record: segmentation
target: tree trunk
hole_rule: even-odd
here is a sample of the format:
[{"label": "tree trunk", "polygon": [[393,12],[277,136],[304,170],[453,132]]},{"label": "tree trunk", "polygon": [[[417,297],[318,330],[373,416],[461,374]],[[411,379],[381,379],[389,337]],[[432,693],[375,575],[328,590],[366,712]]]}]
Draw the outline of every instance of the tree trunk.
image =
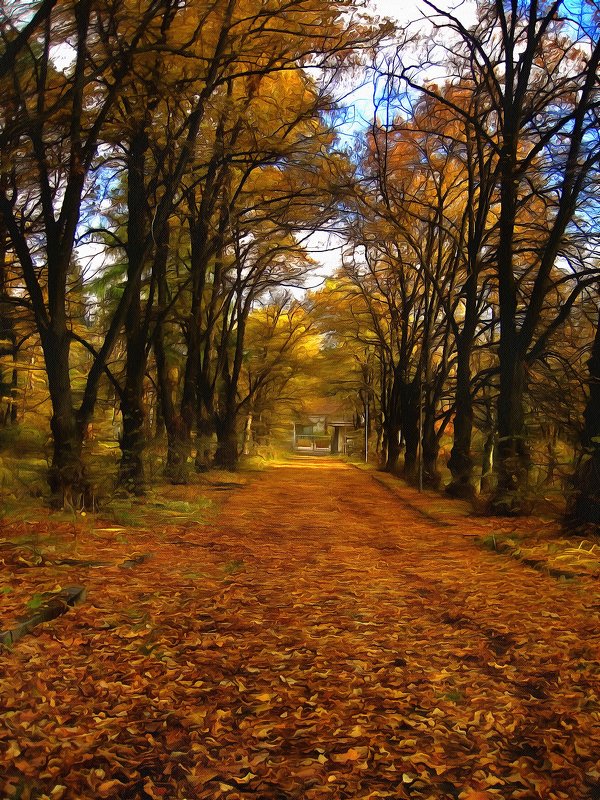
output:
[{"label": "tree trunk", "polygon": [[470,498],[474,497],[474,488],[472,483],[473,461],[471,453],[471,445],[473,422],[473,412],[470,388],[470,374],[460,376],[461,366],[460,360],[457,369],[456,406],[456,411],[454,419],[454,430],[453,445],[448,463],[452,478],[446,489],[447,493],[454,497]]},{"label": "tree trunk", "polygon": [[146,338],[146,327],[142,324],[139,294],[135,296],[127,314],[126,331],[126,346],[125,384],[120,404],[122,419],[122,432],[120,440],[121,456],[118,479],[118,486],[135,495],[143,495],[145,488],[145,475],[143,458],[146,442],[145,412],[143,398],[147,361]]},{"label": "tree trunk", "polygon": [[173,485],[184,485],[188,483],[189,477],[189,472],[188,461],[191,451],[191,441],[190,432],[188,426],[180,415],[176,414],[173,419],[167,430],[167,458],[164,473]]},{"label": "tree trunk", "polygon": [[[475,492],[472,481],[473,463],[471,449],[473,422],[473,406],[471,392],[471,353],[475,327],[468,324],[465,318],[464,328],[457,344],[457,367],[453,445],[448,463],[452,478],[446,489],[447,493],[454,497],[460,497],[470,499],[474,496]],[[468,307],[465,317],[469,316]]]},{"label": "tree trunk", "polygon": [[53,452],[48,478],[53,504],[63,507],[65,503],[75,507],[89,507],[91,499],[91,492],[86,476],[82,456],[83,435],[73,406],[69,364],[70,342],[68,335],[62,335],[46,330],[41,337],[47,371],[48,386],[52,406],[51,429],[53,437]]},{"label": "tree trunk", "polygon": [[214,462],[217,467],[228,470],[235,471],[238,464],[238,440],[236,426],[236,415],[235,410],[227,409],[223,415],[218,417],[216,422],[217,448],[215,454]]},{"label": "tree trunk", "polygon": [[143,394],[143,385],[145,373],[145,358],[141,355],[136,364],[134,356],[128,354],[128,359],[126,383],[121,401],[121,409],[123,430],[120,439],[121,457],[118,480],[120,486],[135,495],[143,495],[145,486],[145,476],[143,458],[146,442],[144,421]]},{"label": "tree trunk", "polygon": [[439,451],[439,444],[435,429],[435,408],[430,401],[427,401],[425,410],[422,434],[423,481],[423,485],[438,489],[441,481],[441,476],[437,468],[437,462]]},{"label": "tree trunk", "polygon": [[253,415],[250,411],[247,416],[246,421],[244,428],[244,438],[243,451],[244,455],[251,455],[252,439],[252,431]]},{"label": "tree trunk", "polygon": [[551,430],[548,432],[547,436],[546,451],[548,455],[548,460],[546,466],[546,473],[543,479],[540,483],[540,488],[545,487],[550,487],[554,482],[556,469],[560,462],[557,447],[558,433],[557,429],[552,426]]},{"label": "tree trunk", "polygon": [[210,469],[212,462],[213,437],[215,432],[214,419],[214,414],[206,409],[202,403],[202,407],[198,409],[197,415],[196,432],[197,430],[196,446],[195,468],[197,472],[204,472]]},{"label": "tree trunk", "polygon": [[583,451],[578,464],[574,478],[575,491],[569,514],[570,520],[576,524],[594,523],[600,525],[600,317],[599,319],[591,355],[588,364],[588,378],[589,394],[584,415],[584,429],[582,435]]},{"label": "tree trunk", "polygon": [[494,462],[494,453],[496,441],[496,428],[491,398],[487,394],[484,398],[486,413],[486,423],[484,429],[486,436],[483,447],[481,469],[480,493],[485,494],[492,492],[495,487]]},{"label": "tree trunk", "polygon": [[493,491],[495,483],[494,476],[494,465],[495,433],[494,431],[490,431],[487,436],[484,444],[482,456],[482,467],[481,472],[480,491],[483,495]]},{"label": "tree trunk", "polygon": [[382,417],[383,436],[384,444],[382,455],[384,456],[384,471],[391,473],[396,472],[401,451],[400,438],[402,405],[401,407],[401,399],[400,378],[396,375],[392,375],[390,387],[386,379],[388,385],[383,388],[390,392],[386,398],[382,393],[382,403],[385,402]]},{"label": "tree trunk", "polygon": [[525,371],[525,364],[516,352],[502,352],[501,346],[500,381],[500,393],[498,401],[498,439],[496,445],[495,458],[497,474],[497,486],[494,497],[491,502],[491,509],[498,514],[518,515],[529,512],[526,495],[530,464],[529,450],[526,436],[524,412],[524,395],[526,386]]},{"label": "tree trunk", "polygon": [[[16,425],[18,420],[18,370],[16,366],[14,366],[12,372],[11,391],[10,412],[6,420],[12,425]],[[13,356],[13,363],[17,365],[18,351],[15,349]]]},{"label": "tree trunk", "polygon": [[213,330],[207,332],[205,343],[202,363],[198,375],[196,417],[196,447],[195,468],[197,472],[206,472],[212,465],[212,453],[215,430],[214,395],[214,386],[211,380],[211,361],[213,349]]},{"label": "tree trunk", "polygon": [[500,381],[497,411],[498,435],[495,456],[498,478],[495,494],[490,503],[490,511],[500,514],[517,515],[527,512],[527,504],[525,496],[529,469],[529,456],[525,433],[524,410],[523,404],[525,388],[525,366],[522,347],[517,328],[518,292],[514,269],[514,236],[518,194],[517,159],[519,119],[518,107],[513,105],[505,110],[505,129],[503,133],[503,145],[500,157],[500,198],[499,237],[497,252],[497,265],[499,300],[500,337],[499,342],[499,363]]},{"label": "tree trunk", "polygon": [[[183,484],[188,482],[188,460],[191,454],[192,444],[192,431],[198,403],[197,398],[197,389],[200,364],[200,325],[204,279],[204,271],[201,280],[194,279],[193,288],[192,306],[188,320],[186,340],[187,356],[184,370],[183,387],[179,414],[177,418],[177,424],[167,429],[169,440],[169,445],[166,474],[175,482]],[[195,270],[199,268],[196,263]]]},{"label": "tree trunk", "polygon": [[239,455],[238,446],[237,425],[240,408],[238,404],[238,386],[243,360],[245,332],[247,317],[251,307],[250,297],[243,298],[242,285],[238,264],[238,277],[239,285],[236,292],[235,303],[235,346],[231,363],[228,353],[229,336],[225,330],[221,341],[222,361],[220,373],[221,377],[221,389],[219,395],[219,403],[220,409],[215,419],[217,438],[217,449],[215,455],[215,466],[234,471],[237,467]]},{"label": "tree trunk", "polygon": [[166,426],[162,406],[162,391],[159,384],[157,395],[156,408],[154,420],[154,427],[153,438],[157,441],[162,440],[166,433]]},{"label": "tree trunk", "polygon": [[[145,157],[148,146],[148,138],[142,121],[132,136],[127,161],[127,200],[128,210],[127,235],[128,281],[134,289],[125,319],[126,356],[125,383],[121,403],[123,429],[120,444],[122,452],[118,479],[119,486],[136,495],[143,495],[145,482],[143,458],[146,441],[144,422],[143,391],[147,360],[146,342],[147,336],[147,314],[143,315],[141,297],[142,275],[146,254],[146,233],[148,217],[147,193],[145,183]],[[153,302],[150,297],[146,303]]]},{"label": "tree trunk", "polygon": [[419,381],[416,377],[410,383],[404,384],[402,391],[402,431],[405,444],[405,451],[403,475],[407,480],[414,481],[417,476],[417,459],[419,443]]},{"label": "tree trunk", "polygon": [[17,423],[18,372],[17,368],[18,350],[13,311],[8,304],[4,304],[4,298],[9,296],[7,280],[7,266],[8,234],[0,216],[0,340],[11,342],[9,347],[0,346],[0,355],[11,355],[13,364],[10,388],[4,378],[4,369],[0,373],[0,381],[4,395],[7,399],[7,406],[3,421],[4,426]]},{"label": "tree trunk", "polygon": [[159,389],[159,404],[160,416],[167,434],[167,457],[164,471],[164,475],[175,485],[181,485],[188,482],[188,468],[187,463],[191,447],[189,432],[181,417],[176,411],[173,399],[174,386],[170,376],[165,353],[163,325],[159,323],[156,327],[153,342],[157,372],[157,381]]},{"label": "tree trunk", "polygon": [[385,472],[394,473],[397,469],[401,450],[400,443],[400,427],[398,419],[386,420],[384,424],[385,448]]},{"label": "tree trunk", "polygon": [[[158,318],[155,328],[153,339],[159,397],[159,410],[167,436],[167,456],[163,475],[175,485],[182,485],[188,482],[188,461],[191,450],[191,424],[189,419],[184,418],[183,413],[177,413],[174,399],[175,383],[167,359],[164,339],[165,333],[162,319],[168,302],[167,265],[170,236],[170,229],[167,224],[161,238],[154,265],[158,292]],[[190,350],[190,343],[188,338],[188,352],[187,361],[198,358],[197,348]],[[189,386],[186,390],[184,380],[184,396],[182,402],[182,410],[187,407]],[[192,398],[196,397],[193,391]]]}]

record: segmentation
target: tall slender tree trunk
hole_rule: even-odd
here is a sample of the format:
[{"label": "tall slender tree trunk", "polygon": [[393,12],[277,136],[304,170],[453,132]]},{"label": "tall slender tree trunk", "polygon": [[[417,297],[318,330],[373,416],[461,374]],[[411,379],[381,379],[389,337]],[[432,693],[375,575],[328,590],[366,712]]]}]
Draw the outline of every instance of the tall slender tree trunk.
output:
[{"label": "tall slender tree trunk", "polygon": [[202,357],[197,379],[196,402],[196,447],[195,468],[197,472],[204,472],[210,469],[213,459],[212,451],[215,432],[215,412],[214,403],[215,387],[212,378],[214,339],[215,334],[213,321],[214,315],[214,300],[211,301]]},{"label": "tall slender tree trunk", "polygon": [[165,350],[163,325],[159,322],[156,326],[153,339],[159,395],[159,403],[161,418],[167,434],[167,457],[164,474],[174,484],[185,484],[188,478],[187,461],[189,453],[189,438],[181,417],[177,412],[173,398],[174,388],[170,375]]},{"label": "tall slender tree trunk", "polygon": [[179,413],[175,415],[171,425],[167,426],[168,450],[166,474],[174,483],[185,484],[188,480],[188,462],[192,448],[192,432],[196,415],[198,374],[200,361],[200,341],[199,330],[200,326],[201,292],[192,302],[192,309],[188,323],[187,346],[187,355],[184,372],[182,395]]},{"label": "tall slender tree trunk", "polygon": [[385,472],[394,473],[398,467],[398,463],[401,451],[400,442],[400,424],[398,419],[395,418],[384,422],[385,460]]},{"label": "tall slender tree trunk", "polygon": [[135,495],[143,495],[145,486],[145,474],[143,456],[146,444],[145,418],[143,395],[146,366],[145,338],[142,343],[139,336],[137,341],[128,341],[126,364],[126,379],[120,406],[122,417],[122,432],[120,441],[121,453],[118,481],[120,486]]},{"label": "tall slender tree trunk", "polygon": [[584,415],[584,429],[582,435],[583,450],[574,477],[575,491],[569,514],[573,522],[600,524],[600,314],[591,355],[588,363],[588,378],[589,394]]},{"label": "tall slender tree trunk", "polygon": [[516,350],[503,349],[501,341],[500,374],[500,392],[498,402],[498,435],[495,458],[497,474],[497,487],[491,503],[492,510],[499,514],[518,515],[528,511],[527,500],[525,496],[530,468],[530,458],[525,426],[524,397],[526,386],[525,364]]},{"label": "tall slender tree trunk", "polygon": [[448,463],[452,478],[446,489],[451,496],[471,499],[475,492],[472,480],[474,462],[471,451],[473,424],[473,405],[471,391],[471,356],[476,327],[476,287],[475,277],[472,272],[467,279],[465,286],[466,301],[463,328],[457,342],[457,365],[453,445]]},{"label": "tall slender tree trunk", "polygon": [[[158,303],[158,313],[153,338],[153,347],[155,356],[157,379],[159,391],[159,405],[161,417],[167,436],[167,455],[164,474],[173,484],[186,484],[188,479],[188,459],[191,447],[191,427],[177,411],[174,398],[174,382],[171,377],[164,340],[165,334],[163,318],[168,303],[167,264],[169,251],[170,227],[166,225],[158,248],[154,266],[157,287]],[[197,358],[197,348],[190,352],[188,340],[188,361],[193,357]]]},{"label": "tall slender tree trunk", "polygon": [[480,493],[487,494],[491,492],[495,487],[494,460],[494,454],[497,435],[494,410],[492,400],[488,392],[485,392],[483,398],[486,414],[486,420],[482,433],[486,433],[482,451],[481,464]]},{"label": "tall slender tree trunk", "polygon": [[470,360],[459,346],[459,352],[457,358],[457,382],[456,386],[453,446],[448,464],[452,478],[446,489],[449,495],[456,497],[471,498],[474,494],[474,488],[472,483],[473,461],[471,451],[471,445],[473,425],[473,412],[470,382]]},{"label": "tall slender tree trunk", "polygon": [[13,364],[10,388],[4,378],[4,369],[0,375],[0,381],[3,385],[4,396],[8,399],[3,421],[3,425],[15,424],[17,420],[18,373],[17,364],[18,355],[17,338],[13,316],[10,307],[4,303],[8,297],[7,266],[8,235],[0,215],[0,340],[4,342],[10,342],[10,347],[0,346],[1,355],[11,355]]},{"label": "tall slender tree trunk", "polygon": [[405,450],[403,474],[406,479],[413,481],[417,476],[417,462],[419,443],[419,401],[420,385],[419,378],[415,377],[410,383],[405,383],[402,388],[402,432],[405,443]]},{"label": "tall slender tree trunk", "polygon": [[126,354],[125,383],[121,400],[122,425],[121,448],[121,457],[118,480],[120,486],[135,495],[143,494],[145,481],[143,455],[146,443],[144,420],[143,391],[147,360],[146,342],[147,328],[145,316],[142,311],[141,293],[143,265],[146,255],[147,203],[145,180],[145,159],[148,143],[144,120],[132,136],[128,156],[128,239],[127,244],[128,280],[133,286],[132,298],[126,313],[125,322]]},{"label": "tall slender tree trunk", "polygon": [[402,409],[401,402],[400,380],[398,376],[394,375],[391,380],[391,387],[388,387],[389,394],[383,416],[383,431],[385,458],[385,471],[391,473],[396,472],[401,450],[400,442],[401,416]]},{"label": "tall slender tree trunk", "polygon": [[214,460],[215,466],[224,469],[233,471],[237,468],[239,456],[238,447],[237,422],[237,415],[234,408],[230,406],[223,413],[218,415],[216,421],[217,446]]},{"label": "tall slender tree trunk", "polygon": [[87,492],[87,482],[82,457],[83,434],[74,410],[70,378],[69,354],[70,350],[70,338],[68,334],[47,330],[42,333],[41,338],[45,359],[49,392],[52,406],[51,429],[53,437],[52,459],[48,477],[53,502],[62,505],[70,500],[74,491],[84,496]]},{"label": "tall slender tree trunk", "polygon": [[431,397],[432,393],[429,389],[426,394],[425,412],[423,416],[422,445],[423,471],[423,485],[438,489],[441,481],[441,476],[437,467],[437,462],[439,451],[439,443],[435,428],[435,403]]},{"label": "tall slender tree trunk", "polygon": [[490,430],[485,439],[482,454],[480,489],[481,494],[487,494],[493,490],[495,481],[494,471],[494,455],[496,435],[494,431]]},{"label": "tall slender tree trunk", "polygon": [[[249,297],[243,298],[240,284],[235,301],[235,347],[231,366],[227,354],[228,335],[224,335],[221,345],[223,349],[222,374],[222,390],[219,397],[220,410],[215,419],[215,423],[217,438],[217,448],[215,454],[215,465],[232,471],[237,468],[239,456],[238,433],[238,386],[242,366],[247,315],[251,306]],[[238,281],[241,275],[238,271]]]},{"label": "tall slender tree trunk", "polygon": [[237,421],[237,383],[229,372],[226,361],[223,371],[223,389],[219,397],[219,410],[215,417],[215,428],[217,439],[217,444],[214,461],[216,467],[234,471],[237,467],[239,455],[238,448]]},{"label": "tall slender tree trunk", "polygon": [[18,421],[18,397],[19,393],[18,384],[18,370],[17,366],[18,352],[15,347],[13,351],[13,362],[14,366],[12,371],[11,390],[11,397],[9,409],[7,409],[7,424],[16,425]]},{"label": "tall slender tree trunk", "polygon": [[[215,428],[217,439],[217,445],[214,460],[215,466],[233,471],[237,468],[239,456],[238,434],[237,425],[238,421],[237,394],[237,378],[239,371],[234,367],[230,375],[225,365],[223,379],[224,388],[219,397],[219,411],[215,416]],[[240,334],[238,330],[238,342],[240,339]]]},{"label": "tall slender tree trunk", "polygon": [[495,458],[498,477],[495,494],[490,503],[491,510],[500,514],[518,515],[527,511],[525,492],[527,485],[530,462],[525,430],[524,397],[526,385],[524,355],[521,351],[522,345],[517,330],[518,294],[514,271],[514,234],[517,211],[518,182],[516,168],[519,119],[514,107],[510,107],[505,112],[504,142],[500,158],[500,201],[499,240],[497,254],[500,329],[499,348],[499,362],[500,382],[497,409],[498,436]]},{"label": "tall slender tree trunk", "polygon": [[215,432],[215,415],[211,405],[207,405],[204,399],[199,397],[196,421],[196,447],[195,468],[197,472],[204,472],[211,468],[213,459],[212,455],[213,443],[213,439]]},{"label": "tall slender tree trunk", "polygon": [[252,447],[253,433],[253,414],[250,410],[247,415],[246,420],[244,427],[244,434],[243,451],[244,455],[250,455]]}]

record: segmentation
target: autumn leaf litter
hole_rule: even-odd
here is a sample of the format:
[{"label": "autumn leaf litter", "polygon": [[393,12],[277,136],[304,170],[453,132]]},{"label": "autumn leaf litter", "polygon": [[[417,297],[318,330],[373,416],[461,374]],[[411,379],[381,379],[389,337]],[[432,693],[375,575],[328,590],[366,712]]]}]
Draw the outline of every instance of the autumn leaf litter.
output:
[{"label": "autumn leaf litter", "polygon": [[[104,560],[109,566],[54,566],[46,548],[43,563],[30,566],[9,561],[17,551],[3,549],[0,556],[10,563],[9,592],[2,595],[3,627],[28,598],[69,582],[87,586],[87,602],[0,653],[3,704],[0,732],[1,790],[5,798],[274,798],[455,798],[473,800],[488,798],[592,798],[600,785],[599,633],[596,582],[586,576],[563,582],[475,544],[472,538],[439,528],[361,473],[342,464],[307,462],[256,475],[243,490],[219,494],[222,511],[203,524],[165,525],[144,529],[63,525],[54,546],[58,554],[69,540],[78,560]],[[453,520],[485,535],[490,521]],[[153,555],[127,570],[121,564],[141,552]],[[51,529],[36,531],[42,541]]]}]

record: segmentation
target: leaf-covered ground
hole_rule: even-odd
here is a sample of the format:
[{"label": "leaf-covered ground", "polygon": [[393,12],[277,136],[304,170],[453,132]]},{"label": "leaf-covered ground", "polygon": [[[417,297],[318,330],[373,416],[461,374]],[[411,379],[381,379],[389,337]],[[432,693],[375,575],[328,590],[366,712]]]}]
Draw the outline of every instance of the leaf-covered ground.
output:
[{"label": "leaf-covered ground", "polygon": [[[0,653],[0,796],[8,798],[114,798],[320,800],[383,798],[498,798],[591,800],[600,796],[600,601],[593,576],[561,580],[476,544],[476,537],[493,535],[493,522],[458,516],[441,519],[408,489],[392,492],[365,473],[339,462],[306,460],[274,468],[218,498],[223,508],[198,524],[159,517],[140,530],[98,523],[74,526],[37,522],[27,534],[28,549],[3,548],[3,628],[24,600],[68,584],[85,584],[88,600]],[[60,563],[68,549],[71,561],[103,561],[103,565]],[[2,534],[14,543],[17,532],[7,525]]]}]

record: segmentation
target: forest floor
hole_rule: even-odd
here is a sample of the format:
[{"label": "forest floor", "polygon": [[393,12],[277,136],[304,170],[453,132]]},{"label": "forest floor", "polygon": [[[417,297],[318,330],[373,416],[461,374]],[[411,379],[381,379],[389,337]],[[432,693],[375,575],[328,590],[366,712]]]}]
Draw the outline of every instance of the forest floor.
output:
[{"label": "forest floor", "polygon": [[[592,800],[600,797],[600,603],[596,573],[590,565],[596,544],[570,548],[588,553],[578,570],[576,551],[563,574],[547,561],[569,550],[554,530],[542,547],[541,520],[524,523],[468,516],[464,507],[397,485],[382,485],[369,474],[340,461],[296,459],[232,484],[225,480],[204,487],[199,505],[199,487],[173,488],[180,515],[146,516],[139,505],[136,524],[108,523],[91,516],[76,521],[32,515],[30,521],[6,519],[0,531],[2,630],[23,610],[39,607],[46,595],[72,585],[86,586],[87,599],[56,620],[39,626],[10,647],[0,648],[0,798],[65,800],[92,798],[321,800],[391,798]],[[527,535],[546,559],[519,560]]]}]

